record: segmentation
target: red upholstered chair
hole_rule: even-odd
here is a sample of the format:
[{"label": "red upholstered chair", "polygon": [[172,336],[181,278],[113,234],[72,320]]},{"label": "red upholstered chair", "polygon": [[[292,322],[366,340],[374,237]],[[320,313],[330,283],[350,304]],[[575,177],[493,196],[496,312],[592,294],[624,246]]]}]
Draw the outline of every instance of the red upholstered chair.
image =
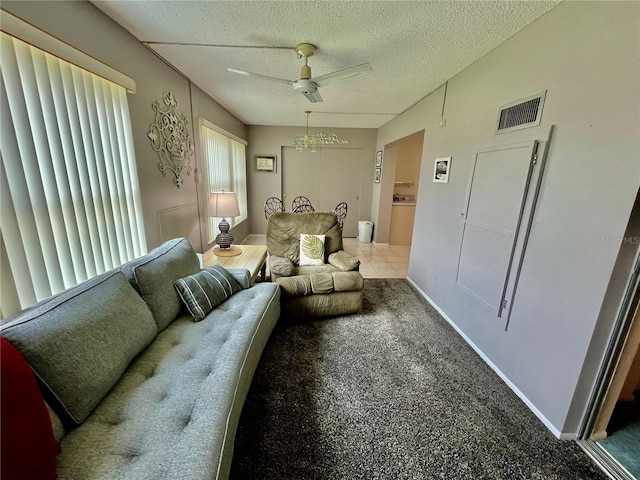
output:
[{"label": "red upholstered chair", "polygon": [[3,336],[0,340],[0,387],[1,397],[0,401],[1,449],[0,477],[4,480],[23,480],[27,479],[52,480],[56,478],[56,458],[61,449],[55,439],[48,411],[32,370],[18,350],[8,341]]}]

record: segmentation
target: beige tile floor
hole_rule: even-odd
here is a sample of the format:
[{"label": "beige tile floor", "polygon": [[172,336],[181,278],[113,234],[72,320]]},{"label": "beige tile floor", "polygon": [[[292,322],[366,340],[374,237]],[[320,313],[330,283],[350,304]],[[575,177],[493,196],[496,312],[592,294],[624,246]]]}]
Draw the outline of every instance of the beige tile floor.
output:
[{"label": "beige tile floor", "polygon": [[[384,244],[366,243],[359,242],[357,238],[344,238],[343,243],[344,249],[349,253],[358,257],[361,263],[360,267],[360,271],[364,278],[405,278],[407,274],[411,246],[401,246]],[[265,245],[266,243],[265,235],[251,235],[242,243],[246,244]]]},{"label": "beige tile floor", "polygon": [[356,238],[344,238],[343,243],[345,251],[358,257],[361,263],[360,268],[360,272],[364,278],[405,278],[407,274],[411,246],[405,246],[359,242]]}]

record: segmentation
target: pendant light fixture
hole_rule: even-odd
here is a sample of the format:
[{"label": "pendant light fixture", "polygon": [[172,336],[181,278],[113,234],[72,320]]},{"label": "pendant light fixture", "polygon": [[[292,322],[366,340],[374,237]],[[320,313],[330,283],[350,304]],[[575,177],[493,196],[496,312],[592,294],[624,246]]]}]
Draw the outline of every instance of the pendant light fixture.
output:
[{"label": "pendant light fixture", "polygon": [[306,111],[304,112],[307,116],[306,125],[306,131],[304,134],[300,134],[296,135],[294,144],[296,151],[307,151],[316,152],[320,144],[320,140],[318,135],[309,134],[309,116],[312,111]]}]

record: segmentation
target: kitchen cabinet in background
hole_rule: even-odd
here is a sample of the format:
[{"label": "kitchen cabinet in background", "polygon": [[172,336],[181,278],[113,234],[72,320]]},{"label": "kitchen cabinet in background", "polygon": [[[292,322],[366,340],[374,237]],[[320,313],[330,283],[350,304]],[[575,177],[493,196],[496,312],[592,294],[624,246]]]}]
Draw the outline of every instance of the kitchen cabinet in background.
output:
[{"label": "kitchen cabinet in background", "polygon": [[392,206],[392,210],[390,230],[389,243],[391,245],[411,245],[414,222],[415,212],[416,207],[415,204],[402,204],[394,203]]}]

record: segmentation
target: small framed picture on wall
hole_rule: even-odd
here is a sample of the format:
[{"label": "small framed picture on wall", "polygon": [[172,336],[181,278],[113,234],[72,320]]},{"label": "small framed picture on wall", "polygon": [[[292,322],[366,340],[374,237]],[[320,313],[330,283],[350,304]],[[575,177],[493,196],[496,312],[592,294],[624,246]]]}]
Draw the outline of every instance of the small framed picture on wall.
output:
[{"label": "small framed picture on wall", "polygon": [[254,155],[255,163],[255,170],[265,172],[276,172],[277,155]]},{"label": "small framed picture on wall", "polygon": [[374,178],[374,183],[380,183],[381,179],[381,168],[377,168],[375,169]]},{"label": "small framed picture on wall", "polygon": [[375,163],[376,168],[381,167],[382,165],[383,152],[382,151],[378,151],[376,155],[376,165]]},{"label": "small framed picture on wall", "polygon": [[450,170],[451,164],[451,157],[445,157],[441,158],[436,158],[435,160],[433,182],[436,183],[448,183],[449,179]]}]

